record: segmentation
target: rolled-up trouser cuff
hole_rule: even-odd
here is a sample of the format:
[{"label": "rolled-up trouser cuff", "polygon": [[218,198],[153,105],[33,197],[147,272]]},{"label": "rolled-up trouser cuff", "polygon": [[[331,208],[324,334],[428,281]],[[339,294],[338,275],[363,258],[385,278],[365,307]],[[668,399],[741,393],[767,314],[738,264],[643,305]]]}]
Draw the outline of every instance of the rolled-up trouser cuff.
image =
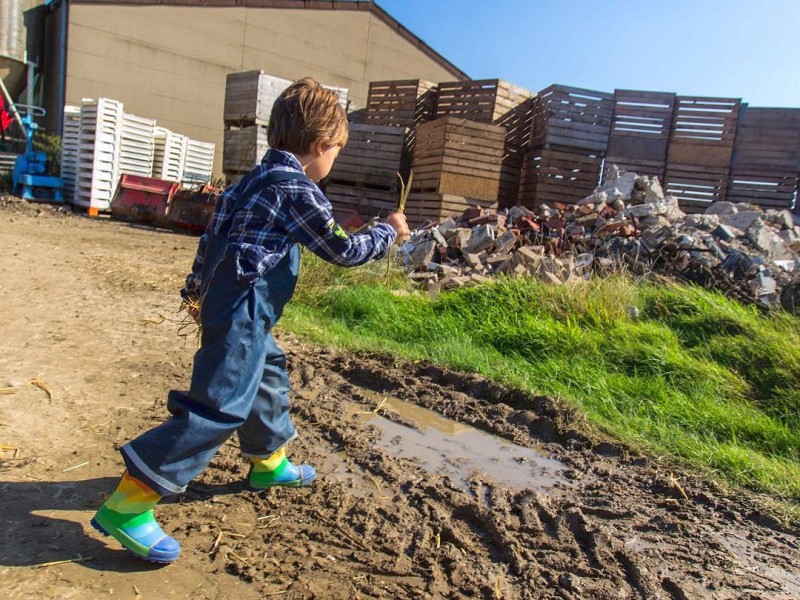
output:
[{"label": "rolled-up trouser cuff", "polygon": [[260,460],[268,458],[294,440],[298,437],[298,433],[295,431],[289,439],[285,442],[273,450],[266,453],[260,454],[254,454],[241,451],[240,454],[242,457],[247,458],[253,460]]},{"label": "rolled-up trouser cuff", "polygon": [[169,496],[182,493],[186,490],[186,486],[178,486],[168,481],[156,473],[146,465],[144,461],[139,457],[130,445],[131,444],[127,444],[120,449],[122,455],[128,471],[131,475],[142,482],[162,496]]}]

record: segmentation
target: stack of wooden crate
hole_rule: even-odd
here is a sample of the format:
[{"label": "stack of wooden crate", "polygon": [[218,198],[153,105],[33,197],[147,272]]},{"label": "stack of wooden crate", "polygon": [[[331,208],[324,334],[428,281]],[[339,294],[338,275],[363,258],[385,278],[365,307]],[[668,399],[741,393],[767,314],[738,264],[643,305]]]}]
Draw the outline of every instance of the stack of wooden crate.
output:
[{"label": "stack of wooden crate", "polygon": [[800,170],[800,109],[782,108],[753,108],[742,105],[733,152],[727,199],[734,202],[748,202],[768,208],[788,208],[792,206]]},{"label": "stack of wooden crate", "polygon": [[408,173],[413,155],[416,126],[435,118],[436,83],[421,79],[407,80],[380,81],[370,82],[366,109],[363,114],[363,122],[375,125],[404,128],[406,132],[403,144],[403,153],[401,159],[400,172],[405,178]]},{"label": "stack of wooden crate", "polygon": [[501,79],[482,80],[439,83],[436,102],[436,117],[454,116],[477,122],[499,125],[505,128],[506,135],[501,166],[500,183],[498,194],[499,205],[503,207],[511,206],[517,203],[518,189],[524,149],[530,142],[530,128],[536,94]]},{"label": "stack of wooden crate", "polygon": [[599,182],[602,163],[609,139],[613,106],[613,95],[607,93],[559,85],[553,85],[540,92],[535,103],[531,127],[531,148],[525,155],[520,181],[519,204],[531,207],[554,202],[569,203],[574,202],[590,194]]},{"label": "stack of wooden crate", "polygon": [[630,171],[664,180],[668,147],[676,95],[671,93],[625,90],[614,91],[614,107],[608,148],[605,160],[606,174],[614,164],[622,170]]},{"label": "stack of wooden crate", "polygon": [[413,185],[406,207],[409,223],[418,224],[429,219],[436,220],[461,213],[469,206],[496,207],[500,183],[500,176],[505,138],[505,131],[502,127],[450,116],[422,124],[418,128],[412,167],[414,175]]},{"label": "stack of wooden crate", "polygon": [[676,101],[669,144],[665,177],[666,192],[678,198],[684,211],[703,211],[713,202],[725,200],[741,104],[741,99],[702,97],[677,96]]},{"label": "stack of wooden crate", "polygon": [[399,181],[398,176],[406,131],[406,127],[374,125],[370,123],[350,123],[349,141],[341,151],[327,179],[325,190],[326,195],[336,207],[354,210],[364,217],[384,216],[396,208],[399,198]]},{"label": "stack of wooden crate", "polygon": [[290,85],[291,81],[273,76],[258,70],[227,74],[224,110],[224,120],[223,171],[229,183],[235,182],[259,163],[268,148],[266,131],[273,104],[283,90]]}]

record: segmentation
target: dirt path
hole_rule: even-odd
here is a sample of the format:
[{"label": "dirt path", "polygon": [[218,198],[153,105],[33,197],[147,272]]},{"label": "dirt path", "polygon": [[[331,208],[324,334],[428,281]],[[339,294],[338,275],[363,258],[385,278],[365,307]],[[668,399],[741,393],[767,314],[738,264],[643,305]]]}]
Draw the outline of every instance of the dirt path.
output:
[{"label": "dirt path", "polygon": [[[782,598],[800,598],[800,538],[755,507],[755,498],[722,490],[587,436],[580,422],[550,398],[527,398],[468,375],[452,373],[424,364],[397,365],[377,357],[356,357],[304,345],[283,332],[278,338],[291,360],[296,424],[302,436],[290,453],[317,466],[323,476],[312,488],[254,493],[245,490],[246,465],[230,442],[184,496],[160,507],[163,527],[184,544],[179,562],[163,569],[133,559],[92,531],[87,522],[120,473],[119,445],[165,417],[166,390],[187,385],[193,345],[184,346],[172,325],[151,322],[176,308],[176,293],[194,251],[195,238],[105,221],[94,221],[0,199],[0,388],[15,387],[16,393],[0,395],[0,595],[4,598],[563,598]],[[426,406],[452,421],[417,410]]]}]

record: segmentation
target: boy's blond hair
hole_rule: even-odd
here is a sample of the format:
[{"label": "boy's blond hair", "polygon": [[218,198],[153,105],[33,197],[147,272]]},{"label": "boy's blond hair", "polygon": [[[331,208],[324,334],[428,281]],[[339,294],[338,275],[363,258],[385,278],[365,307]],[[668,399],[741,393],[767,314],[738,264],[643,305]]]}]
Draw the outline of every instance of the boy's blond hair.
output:
[{"label": "boy's blond hair", "polygon": [[273,106],[268,126],[268,143],[271,148],[285,150],[297,154],[305,154],[311,151],[313,145],[320,141],[325,148],[336,146],[344,146],[348,139],[348,129],[347,118],[336,93],[325,88],[313,78],[307,77],[295,82],[282,92]]}]

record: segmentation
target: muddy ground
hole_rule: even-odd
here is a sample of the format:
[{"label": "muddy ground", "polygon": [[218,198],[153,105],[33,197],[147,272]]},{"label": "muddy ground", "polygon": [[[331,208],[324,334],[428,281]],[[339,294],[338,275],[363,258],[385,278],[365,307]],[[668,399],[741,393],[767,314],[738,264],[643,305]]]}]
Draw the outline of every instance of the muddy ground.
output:
[{"label": "muddy ground", "polygon": [[[92,530],[88,520],[118,479],[122,464],[116,448],[165,417],[165,392],[188,385],[193,347],[176,336],[176,325],[157,316],[171,317],[197,241],[193,237],[105,220],[92,220],[50,208],[0,198],[0,389],[0,560],[0,595],[4,598],[589,598],[800,598],[800,541],[797,530],[771,515],[757,495],[728,492],[713,483],[588,434],[582,421],[554,399],[530,397],[492,385],[473,375],[448,372],[426,364],[399,364],[380,357],[359,357],[308,345],[283,332],[277,337],[290,357],[295,420],[302,437],[289,449],[292,457],[317,465],[321,478],[309,489],[245,490],[246,467],[232,439],[183,496],[164,503],[157,512],[164,528],[184,545],[180,561],[165,568],[138,561]],[[429,408],[453,421],[412,409],[416,405]]]}]

